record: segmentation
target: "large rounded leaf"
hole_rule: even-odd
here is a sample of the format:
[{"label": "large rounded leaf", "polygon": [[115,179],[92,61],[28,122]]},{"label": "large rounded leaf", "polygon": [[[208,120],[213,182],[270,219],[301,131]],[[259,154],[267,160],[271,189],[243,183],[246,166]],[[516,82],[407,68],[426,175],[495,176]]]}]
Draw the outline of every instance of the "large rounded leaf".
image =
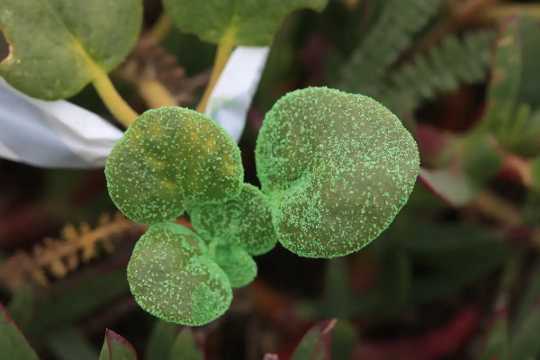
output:
[{"label": "large rounded leaf", "polygon": [[321,11],[329,0],[205,0],[201,1],[185,0],[164,0],[165,8],[177,26],[184,31],[198,35],[202,40],[218,43],[225,33],[232,33],[236,39],[235,43],[239,45],[256,46],[267,45],[271,43],[274,34],[278,29],[281,23],[288,14],[296,10],[307,8]]},{"label": "large rounded leaf", "polygon": [[267,198],[261,193],[259,189],[249,184],[244,184],[240,195],[218,206],[204,205],[195,207],[189,210],[193,226],[201,237],[208,242],[216,241],[218,244],[238,246],[246,250],[249,254],[258,255],[268,252],[276,245],[277,237],[272,222],[271,208]]},{"label": "large rounded leaf", "polygon": [[139,305],[144,309],[155,316],[167,321],[185,325],[203,325],[215,319],[224,313],[230,305],[232,298],[232,290],[227,276],[219,266],[208,256],[204,243],[190,230],[182,226],[170,223],[152,225],[136,244],[131,258],[128,265],[128,279],[131,291]]},{"label": "large rounded leaf", "polygon": [[44,99],[57,99],[69,97],[77,93],[94,78],[93,71],[96,66],[107,72],[117,66],[127,55],[137,40],[142,21],[142,0],[46,0],[2,0],[0,7],[0,28],[10,46],[10,52],[7,58],[0,62],[0,74],[14,87],[31,96]]},{"label": "large rounded leaf", "polygon": [[350,94],[327,88],[309,88],[290,93],[278,101],[267,115],[258,139],[256,153],[258,175],[265,191],[274,205],[273,218],[279,240],[285,247],[301,256],[312,257],[333,257],[345,255],[358,250],[375,238],[389,225],[407,200],[419,171],[419,157],[415,141],[396,116],[376,101],[366,96]]},{"label": "large rounded leaf", "polygon": [[139,117],[115,146],[107,160],[105,172],[110,196],[122,212],[132,220],[142,223],[154,223],[174,219],[182,214],[188,204],[221,202],[238,195],[243,181],[243,170],[238,147],[230,137],[214,122],[202,114],[188,109],[173,107],[166,107],[154,110],[149,110]]}]

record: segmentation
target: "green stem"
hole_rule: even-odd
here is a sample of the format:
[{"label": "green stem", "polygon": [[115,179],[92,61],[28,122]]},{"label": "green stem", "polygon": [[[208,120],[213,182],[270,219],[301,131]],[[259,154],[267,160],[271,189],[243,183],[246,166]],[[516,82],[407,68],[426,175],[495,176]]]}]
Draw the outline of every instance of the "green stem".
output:
[{"label": "green stem", "polygon": [[215,59],[209,82],[206,88],[202,98],[198,106],[197,107],[197,111],[204,112],[206,109],[208,101],[231,54],[235,44],[236,38],[236,31],[231,27],[223,36],[218,45]]}]

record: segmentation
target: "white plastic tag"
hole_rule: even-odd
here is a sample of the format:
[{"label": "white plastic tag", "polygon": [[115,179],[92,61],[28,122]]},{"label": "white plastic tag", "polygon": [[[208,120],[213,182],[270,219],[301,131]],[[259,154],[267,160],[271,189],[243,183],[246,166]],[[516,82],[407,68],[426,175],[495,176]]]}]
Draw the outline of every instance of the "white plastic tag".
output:
[{"label": "white plastic tag", "polygon": [[[54,168],[91,168],[102,167],[113,146],[122,137],[122,132],[94,113],[66,101],[45,101],[32,98],[17,91],[0,78],[0,157],[41,167]],[[206,113],[222,125],[235,140],[239,140],[245,125],[247,111],[257,88],[269,51],[269,47],[239,47],[233,53],[209,100]]]},{"label": "white plastic tag", "polygon": [[233,53],[212,93],[207,106],[206,114],[217,121],[238,142],[245,127],[247,113],[250,105],[259,83],[269,52],[269,47],[238,47]]},{"label": "white plastic tag", "polygon": [[101,167],[115,142],[122,136],[122,132],[97,115],[80,107],[65,101],[43,101],[29,97],[17,91],[0,78],[0,156],[8,159],[41,167],[74,168],[86,168]]}]

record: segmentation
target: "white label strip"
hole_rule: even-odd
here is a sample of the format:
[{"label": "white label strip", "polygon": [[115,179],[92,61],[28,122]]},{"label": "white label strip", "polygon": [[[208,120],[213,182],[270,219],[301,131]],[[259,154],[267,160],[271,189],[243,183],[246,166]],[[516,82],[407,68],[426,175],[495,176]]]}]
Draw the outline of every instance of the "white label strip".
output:
[{"label": "white label strip", "polygon": [[26,96],[9,86],[4,80],[0,78],[0,156],[8,159],[42,167],[67,168],[86,168],[101,167],[115,142],[121,137],[122,132],[97,115],[80,107],[65,101],[43,101]]},{"label": "white label strip", "polygon": [[[91,168],[102,167],[113,146],[122,137],[122,132],[94,113],[66,101],[44,101],[32,98],[17,91],[0,78],[0,157],[41,167],[52,168]],[[220,124],[238,142],[245,126],[247,112],[259,82],[269,51],[269,47],[239,47],[233,53],[209,100],[207,113]]]},{"label": "white label strip", "polygon": [[220,123],[229,134],[237,141],[240,139],[245,126],[247,113],[250,105],[259,83],[269,52],[269,47],[238,47],[234,51],[221,76],[211,96],[205,113]]}]

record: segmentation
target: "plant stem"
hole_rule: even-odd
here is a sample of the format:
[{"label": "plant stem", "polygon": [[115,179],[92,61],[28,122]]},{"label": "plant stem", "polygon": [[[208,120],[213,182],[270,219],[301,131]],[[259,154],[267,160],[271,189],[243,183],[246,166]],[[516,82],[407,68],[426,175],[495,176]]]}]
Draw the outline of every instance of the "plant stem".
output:
[{"label": "plant stem", "polygon": [[162,14],[149,31],[147,36],[153,40],[157,44],[164,40],[170,31],[172,26],[171,19],[166,14]]},{"label": "plant stem", "polygon": [[484,19],[491,20],[498,20],[502,18],[519,15],[527,16],[533,18],[540,19],[540,5],[536,4],[520,4],[518,5],[502,5],[496,6],[488,10],[483,13],[479,14],[479,17]]},{"label": "plant stem", "polygon": [[206,88],[202,98],[198,106],[197,107],[197,111],[201,112],[205,111],[210,96],[213,90],[216,85],[219,78],[231,54],[235,44],[236,36],[236,31],[231,27],[223,36],[218,45],[215,59],[209,82]]},{"label": "plant stem", "polygon": [[137,84],[138,91],[140,95],[145,101],[150,108],[156,108],[164,106],[177,106],[177,101],[164,85],[158,81],[153,79],[141,79]]},{"label": "plant stem", "polygon": [[138,115],[127,103],[120,95],[115,88],[106,72],[94,63],[91,69],[93,77],[93,84],[99,96],[115,118],[126,127],[128,127],[134,122]]}]

